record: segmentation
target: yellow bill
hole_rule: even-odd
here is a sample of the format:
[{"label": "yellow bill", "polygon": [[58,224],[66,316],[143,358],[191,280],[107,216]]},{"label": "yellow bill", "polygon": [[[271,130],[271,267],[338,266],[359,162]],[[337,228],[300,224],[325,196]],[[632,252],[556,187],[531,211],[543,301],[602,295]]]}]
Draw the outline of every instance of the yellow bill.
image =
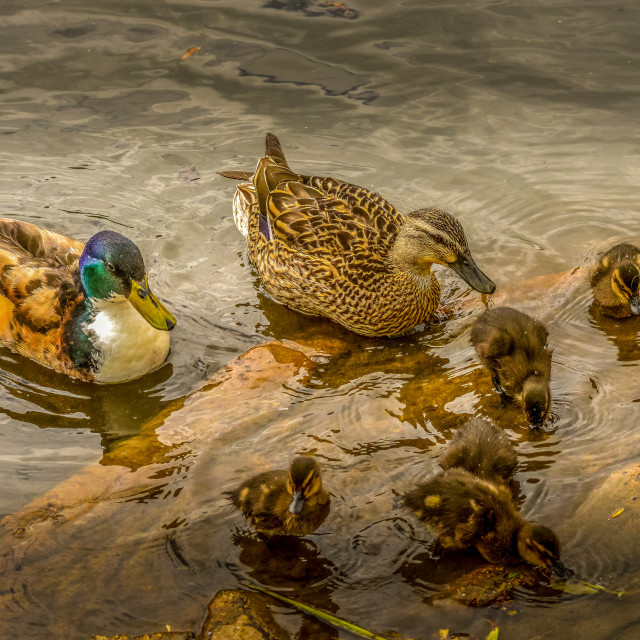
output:
[{"label": "yellow bill", "polygon": [[153,327],[157,329],[170,331],[176,326],[176,319],[160,301],[156,297],[150,289],[146,275],[142,283],[132,281],[132,289],[128,299],[133,306],[148,323]]}]

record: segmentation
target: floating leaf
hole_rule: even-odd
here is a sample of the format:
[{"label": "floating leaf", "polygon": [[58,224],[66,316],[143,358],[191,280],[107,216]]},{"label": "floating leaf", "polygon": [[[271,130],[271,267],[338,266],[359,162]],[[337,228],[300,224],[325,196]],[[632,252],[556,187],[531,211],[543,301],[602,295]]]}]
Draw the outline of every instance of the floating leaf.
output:
[{"label": "floating leaf", "polygon": [[260,591],[272,597],[282,601],[306,613],[308,613],[327,623],[331,624],[336,627],[347,631],[355,635],[372,640],[388,640],[363,628],[320,610],[314,608],[308,605],[303,604],[271,591],[263,587],[257,585],[244,583],[246,587]]},{"label": "floating leaf", "polygon": [[499,636],[499,628],[495,625],[491,632],[487,635],[486,640],[498,640]]},{"label": "floating leaf", "polygon": [[612,514],[611,518],[615,518],[624,512],[625,508],[623,507],[621,508],[613,514]]},{"label": "floating leaf", "polygon": [[439,632],[439,640],[447,640],[447,639],[449,635],[449,629],[440,629]]},{"label": "floating leaf", "polygon": [[561,591],[575,595],[585,595],[602,592],[620,597],[626,593],[631,593],[624,590],[612,590],[597,584],[593,584],[580,580],[576,579],[569,581],[560,581],[553,579],[550,584],[554,588]]},{"label": "floating leaf", "polygon": [[201,49],[201,46],[197,46],[191,48],[184,53],[181,59],[183,61]]},{"label": "floating leaf", "polygon": [[574,595],[587,595],[597,593],[598,589],[591,585],[580,581],[575,581],[567,582],[553,579],[549,582],[552,588]]}]

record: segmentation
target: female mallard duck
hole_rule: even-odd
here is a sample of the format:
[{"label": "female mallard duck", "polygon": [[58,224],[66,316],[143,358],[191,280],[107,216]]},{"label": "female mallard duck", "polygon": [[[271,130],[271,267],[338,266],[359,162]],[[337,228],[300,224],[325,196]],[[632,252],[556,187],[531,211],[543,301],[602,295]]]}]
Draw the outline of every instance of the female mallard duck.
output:
[{"label": "female mallard duck", "polygon": [[548,527],[532,522],[525,521],[515,507],[511,493],[504,484],[496,484],[482,479],[463,469],[455,468],[433,477],[407,494],[403,503],[422,521],[433,527],[438,535],[438,542],[443,548],[460,549],[475,547],[487,562],[498,564],[524,561],[534,565],[551,568],[556,575],[567,578],[571,573],[560,560],[560,545],[556,535]]},{"label": "female mallard duck", "polygon": [[551,401],[550,388],[551,358],[552,353],[547,347],[548,332],[542,323],[519,311],[505,306],[486,311],[474,323],[471,334],[471,341],[482,363],[490,372],[494,386],[501,395],[514,399],[521,403],[530,425],[536,428],[542,427],[548,413]]},{"label": "female mallard duck", "polygon": [[323,488],[318,465],[313,457],[301,456],[293,460],[288,471],[278,470],[263,472],[245,482],[229,494],[232,504],[240,510],[256,531],[268,535],[285,535],[304,536],[314,532],[326,518],[330,509],[330,495]]},{"label": "female mallard duck", "polygon": [[278,301],[303,314],[327,317],[357,333],[369,336],[387,336],[403,334],[415,326],[429,321],[436,310],[440,297],[440,287],[431,270],[432,263],[450,266],[472,287],[482,293],[493,293],[496,285],[474,264],[461,224],[446,212],[430,207],[403,216],[381,196],[364,188],[332,178],[299,175],[290,170],[276,135],[266,134],[266,156],[259,160],[255,174],[233,171],[220,173],[227,177],[253,180],[250,184],[239,184],[234,199],[234,218],[239,229],[246,236],[250,260],[256,266],[266,290]]},{"label": "female mallard duck", "polygon": [[456,468],[466,470],[479,478],[490,482],[507,484],[513,477],[517,464],[517,456],[513,446],[503,431],[490,422],[477,418],[473,418],[455,432],[454,437],[447,448],[439,458],[439,464],[445,470]]},{"label": "female mallard duck", "polygon": [[607,315],[618,318],[640,315],[640,250],[633,245],[622,243],[611,248],[601,259],[593,272],[591,279],[595,302],[603,311]]},{"label": "female mallard duck", "polygon": [[175,327],[175,319],[150,290],[143,260],[139,250],[132,241],[114,231],[102,231],[93,236],[86,244],[25,222],[0,218],[0,342],[17,352],[55,370],[83,380],[107,383],[134,379],[161,365],[169,353],[169,331]]}]

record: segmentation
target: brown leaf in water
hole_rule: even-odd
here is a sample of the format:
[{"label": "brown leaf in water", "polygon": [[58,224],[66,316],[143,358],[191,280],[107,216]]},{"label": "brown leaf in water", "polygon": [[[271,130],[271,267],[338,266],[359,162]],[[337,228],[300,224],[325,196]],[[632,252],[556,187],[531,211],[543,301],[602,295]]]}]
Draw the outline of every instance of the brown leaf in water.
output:
[{"label": "brown leaf in water", "polygon": [[181,59],[183,61],[201,49],[201,46],[197,46],[191,48],[184,53]]}]

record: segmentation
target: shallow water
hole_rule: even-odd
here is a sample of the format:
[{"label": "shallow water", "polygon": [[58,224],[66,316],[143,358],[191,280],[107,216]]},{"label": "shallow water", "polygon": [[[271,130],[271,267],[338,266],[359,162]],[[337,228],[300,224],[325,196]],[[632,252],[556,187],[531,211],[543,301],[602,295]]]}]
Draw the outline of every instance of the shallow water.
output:
[{"label": "shallow water", "polygon": [[[429,638],[442,626],[486,636],[488,616],[515,639],[537,636],[543,611],[546,638],[563,638],[574,617],[588,610],[601,612],[602,626],[588,629],[584,638],[635,637],[637,597],[576,599],[543,589],[518,592],[511,617],[505,611],[434,607],[425,600],[460,571],[455,558],[436,563],[428,554],[428,535],[394,506],[394,497],[437,468],[436,458],[456,427],[470,414],[487,414],[505,428],[517,447],[524,512],[559,531],[567,562],[582,578],[622,587],[640,566],[637,538],[621,549],[606,546],[599,523],[565,520],[608,475],[637,459],[639,323],[615,324],[594,316],[586,289],[531,299],[521,307],[548,322],[554,354],[552,421],[544,435],[532,436],[514,408],[500,404],[468,343],[468,313],[457,313],[449,323],[393,341],[367,341],[287,311],[263,296],[231,216],[232,183],[214,173],[219,169],[251,169],[262,150],[265,131],[277,132],[294,169],[343,178],[378,190],[404,212],[427,204],[443,207],[461,219],[477,263],[501,286],[590,263],[596,252],[618,241],[639,238],[637,120],[640,73],[639,7],[634,2],[533,2],[524,7],[505,2],[349,2],[350,12],[305,2],[196,1],[123,3],[21,0],[0,6],[0,185],[4,215],[33,222],[83,240],[104,227],[123,232],[141,246],[154,288],[179,319],[168,364],[142,380],[115,387],[97,387],[65,379],[2,349],[0,379],[0,513],[10,513],[116,447],[172,401],[190,392],[228,361],[268,338],[293,339],[311,331],[346,337],[352,347],[340,357],[329,358],[293,389],[287,411],[263,413],[252,428],[224,442],[224,455],[192,466],[182,481],[190,498],[169,494],[133,504],[152,519],[180,523],[178,542],[145,524],[131,534],[127,598],[93,576],[84,577],[96,587],[89,621],[75,622],[75,607],[44,596],[24,598],[21,637],[41,637],[33,618],[54,607],[72,639],[86,637],[88,630],[132,633],[192,625],[214,591],[252,577],[379,630],[389,629],[413,638]],[[255,471],[284,466],[298,452],[313,452],[323,460],[326,482],[335,497],[331,516],[300,552],[311,569],[307,577],[286,581],[286,559],[264,560],[268,551],[235,530],[243,525],[219,494]],[[451,275],[442,272],[444,294],[462,302],[478,298]],[[304,619],[301,637],[332,637]],[[299,616],[277,607],[290,630],[299,628]],[[181,62],[182,54],[198,45],[200,50]]]}]

